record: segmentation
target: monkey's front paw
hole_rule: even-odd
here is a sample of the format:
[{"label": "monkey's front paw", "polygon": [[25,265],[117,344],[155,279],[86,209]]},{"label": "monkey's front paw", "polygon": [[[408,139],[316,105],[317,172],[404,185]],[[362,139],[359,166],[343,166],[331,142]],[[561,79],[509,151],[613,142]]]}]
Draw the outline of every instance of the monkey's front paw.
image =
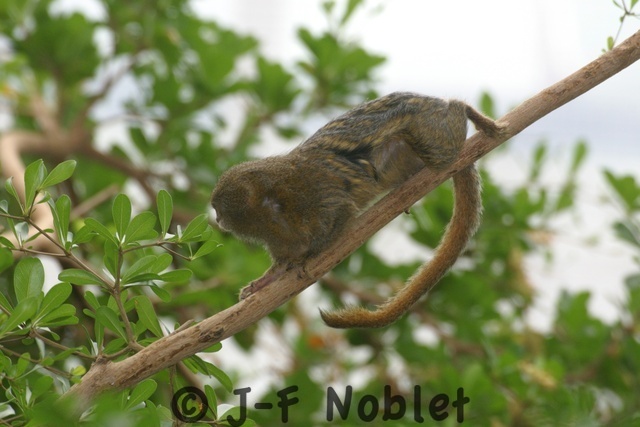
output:
[{"label": "monkey's front paw", "polygon": [[299,262],[290,262],[285,265],[282,271],[283,273],[292,271],[293,270],[296,272],[297,278],[301,278],[305,276],[306,272],[304,264],[303,264]]},{"label": "monkey's front paw", "polygon": [[309,272],[307,271],[306,264],[302,264],[302,265],[297,266],[297,275],[298,279],[309,278],[310,276]]},{"label": "monkey's front paw", "polygon": [[241,300],[243,300],[271,283],[281,274],[286,270],[285,266],[281,265],[277,265],[271,267],[264,275],[257,279],[253,281],[248,285],[241,290],[239,298]]},{"label": "monkey's front paw", "polygon": [[254,286],[255,281],[253,282],[241,289],[239,297],[239,300],[243,300],[245,299],[255,292],[256,290]]}]

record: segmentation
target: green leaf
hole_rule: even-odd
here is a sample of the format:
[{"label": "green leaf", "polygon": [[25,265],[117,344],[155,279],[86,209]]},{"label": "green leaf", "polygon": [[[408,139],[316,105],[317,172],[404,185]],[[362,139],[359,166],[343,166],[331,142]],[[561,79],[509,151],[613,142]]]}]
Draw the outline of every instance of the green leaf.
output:
[{"label": "green leaf", "polygon": [[154,309],[152,304],[146,296],[141,295],[134,298],[135,308],[139,318],[140,322],[150,331],[157,337],[162,337],[163,335],[161,327]]},{"label": "green leaf", "polygon": [[72,376],[76,376],[80,377],[84,375],[86,373],[86,369],[84,366],[80,365],[73,367],[69,372]]},{"label": "green leaf", "polygon": [[632,222],[627,220],[623,220],[615,223],[613,227],[615,231],[617,236],[621,239],[626,241],[640,248],[640,242],[639,238],[640,234],[640,230]]},{"label": "green leaf", "polygon": [[[36,231],[30,235],[29,234],[28,227],[26,228],[25,237],[22,243],[27,243],[33,241],[41,235],[44,234],[53,234],[54,230],[51,228],[46,228],[41,231]],[[23,224],[27,225],[29,224],[25,223]]]},{"label": "green leaf", "polygon": [[275,114],[281,111],[289,110],[296,97],[301,91],[294,86],[295,79],[293,75],[288,72],[281,64],[269,61],[259,56],[257,63],[258,73],[258,77],[251,83],[250,88],[254,93],[269,114]]},{"label": "green leaf", "polygon": [[71,202],[69,197],[66,194],[61,196],[55,203],[51,200],[49,202],[54,221],[54,228],[58,237],[58,240],[64,245],[65,249],[69,249],[71,245],[69,241],[68,230],[70,218]]},{"label": "green leaf", "polygon": [[40,298],[44,281],[44,269],[39,258],[22,258],[16,266],[14,274],[14,285],[16,297],[18,302],[30,297]]},{"label": "green leaf", "polygon": [[96,233],[106,239],[111,241],[117,245],[120,244],[114,235],[108,228],[98,221],[92,218],[86,218],[85,221],[85,227],[91,231]]},{"label": "green leaf", "polygon": [[137,127],[129,127],[129,135],[131,140],[136,147],[143,153],[147,153],[149,150],[150,144],[141,128]]},{"label": "green leaf", "polygon": [[211,240],[204,242],[196,252],[193,257],[193,259],[199,258],[212,252],[217,248],[223,245],[215,241]]},{"label": "green leaf", "polygon": [[50,200],[51,200],[51,194],[45,191],[42,195],[42,198],[37,202],[38,204],[42,203],[46,203]]},{"label": "green leaf", "polygon": [[131,203],[128,197],[124,194],[119,194],[114,200],[112,208],[112,214],[117,233],[118,240],[123,242],[125,238],[125,233],[130,222],[131,218]]},{"label": "green leaf", "polygon": [[492,96],[487,92],[482,92],[480,100],[480,110],[486,115],[490,117],[496,117],[495,108],[495,104]]},{"label": "green leaf", "polygon": [[205,384],[204,389],[205,394],[207,398],[208,404],[210,409],[213,413],[214,418],[217,418],[217,414],[218,402],[216,394],[214,388],[207,384]]},{"label": "green leaf", "polygon": [[91,354],[86,351],[86,347],[82,346],[84,347],[72,347],[62,351],[61,352],[56,354],[51,357],[52,361],[52,362],[59,361],[64,361],[70,357],[75,351],[79,351],[84,353],[85,354]]},{"label": "green leaf", "polygon": [[29,231],[29,226],[27,222],[19,222],[13,227],[13,231],[17,241],[18,241],[21,247],[23,246],[24,242],[28,239]]},{"label": "green leaf", "polygon": [[129,409],[133,408],[151,397],[155,391],[157,387],[157,383],[152,379],[146,379],[138,384],[130,393],[129,397],[124,409]]},{"label": "green leaf", "polygon": [[640,209],[640,187],[636,182],[634,177],[630,175],[627,175],[619,177],[614,176],[610,171],[605,170],[604,173],[606,179],[623,203],[627,212],[629,213],[634,211]]},{"label": "green leaf", "polygon": [[613,49],[615,42],[614,38],[612,36],[608,36],[610,37],[607,37],[607,50],[609,50],[609,51]]},{"label": "green leaf", "polygon": [[[210,363],[206,362],[209,374],[216,378],[225,389],[230,392],[233,388],[233,384],[230,378],[226,373],[216,366]],[[195,357],[200,357],[196,356],[192,356]]]},{"label": "green leaf", "polygon": [[99,306],[95,313],[96,315],[96,320],[102,324],[105,327],[109,329],[115,333],[126,342],[127,341],[125,332],[121,321],[118,315],[113,310],[108,307],[104,306]]},{"label": "green leaf", "polygon": [[219,342],[201,351],[204,352],[217,352],[221,350],[222,348],[222,343]]},{"label": "green leaf", "polygon": [[[97,47],[93,41],[94,31],[96,24],[80,12],[59,14],[48,12],[44,5],[30,6],[35,10],[34,25],[29,31],[27,37],[16,39],[16,51],[28,58],[30,67],[37,71],[37,75],[43,78],[47,76],[54,78],[59,91],[66,93],[78,95],[76,91],[80,90],[83,81],[91,78],[99,67],[100,63],[100,58]],[[20,15],[15,11],[15,19],[19,19]],[[18,5],[23,2],[16,2],[14,8]],[[21,19],[26,19],[32,12]],[[68,111],[60,112],[62,116]]]},{"label": "green leaf", "polygon": [[182,361],[191,369],[191,370],[215,377],[220,383],[227,391],[231,391],[233,389],[233,385],[231,380],[226,373],[221,370],[214,365],[204,360],[198,356],[194,355]]},{"label": "green leaf", "polygon": [[30,388],[31,392],[31,396],[30,401],[32,402],[36,400],[52,387],[53,383],[53,377],[42,375],[37,380],[32,383]]},{"label": "green leaf", "polygon": [[39,325],[48,327],[49,328],[53,328],[61,326],[75,325],[79,324],[79,318],[74,315],[69,316],[60,316],[55,319],[44,319],[39,322]]},{"label": "green leaf", "polygon": [[205,214],[200,214],[189,223],[179,239],[182,242],[197,241],[201,235],[206,229],[208,225],[208,216]]},{"label": "green leaf", "polygon": [[46,169],[42,159],[39,159],[26,167],[24,175],[25,187],[25,205],[23,213],[26,215],[30,210],[34,202],[37,192],[41,190],[44,179],[46,175]]},{"label": "green leaf", "polygon": [[14,260],[13,259],[13,255],[10,249],[4,248],[0,248],[0,273],[1,273],[13,264]]},{"label": "green leaf", "polygon": [[555,204],[555,211],[559,212],[568,208],[572,206],[574,202],[575,190],[575,183],[571,182],[567,182],[562,188],[558,197]]},{"label": "green leaf", "polygon": [[104,345],[104,327],[101,323],[97,322],[94,322],[94,327],[95,341],[98,349],[103,349]]},{"label": "green leaf", "polygon": [[330,15],[333,10],[335,6],[335,0],[324,0],[321,5],[325,14],[328,15]]},{"label": "green leaf", "polygon": [[547,152],[547,145],[544,143],[539,143],[534,151],[533,159],[533,163],[531,169],[529,181],[536,181],[539,177]]},{"label": "green leaf", "polygon": [[156,220],[154,213],[148,212],[143,212],[134,217],[127,228],[125,235],[125,245],[136,241],[145,240],[156,238],[157,234],[154,228]]},{"label": "green leaf", "polygon": [[6,200],[0,200],[0,211],[5,212],[3,213],[8,213],[8,201]]},{"label": "green leaf", "polygon": [[14,185],[13,184],[13,177],[9,177],[5,182],[5,188],[6,190],[18,203],[22,212],[26,211],[25,210],[21,200],[17,193],[17,192]]},{"label": "green leaf", "polygon": [[340,25],[345,25],[348,21],[357,7],[363,3],[363,0],[349,0],[346,7],[345,6],[345,11],[340,22],[342,24]]},{"label": "green leaf", "polygon": [[36,312],[38,305],[37,297],[29,297],[19,302],[7,320],[0,325],[0,336],[7,332],[11,331],[22,323],[33,317]]},{"label": "green leaf", "polygon": [[13,306],[4,294],[3,292],[0,292],[0,309],[7,312],[7,313],[11,313],[13,310]]},{"label": "green leaf", "polygon": [[86,291],[84,295],[85,300],[94,311],[99,307],[100,307],[100,304],[97,299],[95,295],[90,291]]},{"label": "green leaf", "polygon": [[191,278],[193,274],[191,270],[183,269],[179,269],[164,273],[160,275],[160,279],[166,282],[171,282],[182,283],[187,282]]},{"label": "green leaf", "polygon": [[79,318],[75,317],[76,312],[76,308],[71,304],[64,304],[56,308],[41,319],[38,324],[42,326],[51,326],[53,323],[57,326],[62,325],[74,324],[78,323],[78,319]]},{"label": "green leaf", "polygon": [[[107,301],[107,306],[113,310],[114,312],[119,313],[118,305],[113,295],[110,295]],[[122,293],[121,294],[121,300],[124,304],[126,300],[124,296],[124,292]],[[129,312],[128,308],[126,311]]]},{"label": "green leaf", "polygon": [[61,305],[69,296],[71,294],[72,288],[70,284],[65,282],[61,282],[51,288],[45,295],[40,306],[37,317],[40,318],[48,314]]},{"label": "green leaf", "polygon": [[[170,419],[169,410],[161,406],[158,408],[154,402],[148,399],[145,403],[144,407],[140,408],[139,411],[136,411],[136,416],[139,412],[141,415],[140,419],[144,419],[145,425],[148,426],[162,426],[161,417],[160,419],[162,413],[164,419]],[[209,426],[206,423],[205,426]]]},{"label": "green leaf", "polygon": [[152,283],[149,287],[154,293],[159,298],[164,302],[167,303],[171,301],[171,294],[166,290]]},{"label": "green leaf", "polygon": [[[0,236],[0,244],[4,245],[7,248],[11,249],[15,249],[15,245],[9,240],[6,238],[2,236]],[[13,256],[10,257],[13,258]],[[5,266],[4,268],[6,268]]]},{"label": "green leaf", "polygon": [[152,266],[155,262],[158,256],[155,255],[148,255],[139,259],[130,267],[126,271],[122,276],[122,282],[125,284],[132,283],[131,278],[132,278],[143,273],[146,273],[150,271]]},{"label": "green leaf", "polygon": [[106,354],[110,354],[118,351],[126,347],[126,340],[122,338],[114,338],[116,339],[111,339],[104,347],[104,351]]},{"label": "green leaf", "polygon": [[18,376],[22,376],[26,371],[30,364],[29,361],[29,354],[27,353],[23,353],[18,359],[17,363],[16,364],[16,369],[15,374]]},{"label": "green leaf", "polygon": [[171,221],[173,213],[173,204],[171,195],[165,190],[160,190],[157,195],[157,201],[158,218],[160,223],[161,231],[162,236],[165,236],[168,231]]},{"label": "green leaf", "polygon": [[73,245],[77,245],[90,242],[96,234],[96,233],[88,227],[84,226],[74,234],[71,244]]},{"label": "green leaf", "polygon": [[136,284],[158,280],[161,280],[161,276],[155,273],[143,273],[132,277],[128,278],[127,283],[127,288],[133,286]]},{"label": "green leaf", "polygon": [[66,269],[59,273],[58,278],[61,282],[66,282],[77,285],[93,285],[91,284],[103,285],[104,281],[99,277],[93,273],[82,269],[70,268],[72,269]]},{"label": "green leaf", "polygon": [[75,169],[76,165],[76,161],[72,160],[67,160],[57,165],[47,176],[42,183],[41,187],[44,188],[52,186],[64,181],[71,177]]},{"label": "green leaf", "polygon": [[587,145],[585,141],[581,141],[575,146],[574,150],[572,162],[570,170],[570,174],[575,174],[580,166],[584,163],[588,150]]},{"label": "green leaf", "polygon": [[103,261],[106,268],[110,272],[113,277],[117,277],[119,274],[120,264],[119,266],[118,260],[120,255],[119,248],[117,244],[110,240],[105,240],[104,247],[104,254]]},{"label": "green leaf", "polygon": [[155,273],[159,273],[163,271],[168,268],[171,264],[173,260],[172,256],[166,253],[159,254],[151,266],[149,271]]}]

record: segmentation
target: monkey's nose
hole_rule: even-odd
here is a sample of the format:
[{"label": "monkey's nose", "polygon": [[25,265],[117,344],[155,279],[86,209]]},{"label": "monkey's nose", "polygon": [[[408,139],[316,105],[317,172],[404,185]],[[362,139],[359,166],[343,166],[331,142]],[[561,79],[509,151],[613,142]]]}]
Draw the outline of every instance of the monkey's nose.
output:
[{"label": "monkey's nose", "polygon": [[224,219],[220,214],[216,208],[212,208],[213,213],[213,217],[215,221],[218,225],[221,230],[226,231],[227,231],[227,227],[226,229],[224,222]]},{"label": "monkey's nose", "polygon": [[213,213],[213,218],[215,222],[216,220],[216,223],[218,223],[219,217],[218,211],[214,208],[212,209]]}]

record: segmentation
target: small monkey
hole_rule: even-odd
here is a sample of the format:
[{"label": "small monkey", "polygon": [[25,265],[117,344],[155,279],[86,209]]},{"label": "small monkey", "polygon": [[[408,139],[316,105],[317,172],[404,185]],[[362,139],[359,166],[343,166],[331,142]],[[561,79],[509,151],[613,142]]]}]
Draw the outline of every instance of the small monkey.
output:
[{"label": "small monkey", "polygon": [[[397,186],[424,167],[443,169],[455,160],[466,138],[468,118],[474,123],[477,129],[491,136],[498,136],[503,128],[462,101],[446,100],[409,93],[394,93],[362,104],[331,121],[288,154],[239,164],[222,174],[212,194],[211,203],[220,227],[243,239],[263,244],[271,255],[274,264],[265,275],[242,290],[241,300],[271,282],[276,274],[295,266],[300,266],[323,250],[341,234],[347,224],[369,206],[375,198]],[[332,312],[321,312],[321,317],[327,325],[338,328],[381,327],[392,323],[402,315],[445,274],[454,263],[479,225],[481,211],[480,180],[473,164],[454,175],[455,205],[454,214],[433,258],[419,269],[399,292],[373,311],[360,307],[348,307]]]}]

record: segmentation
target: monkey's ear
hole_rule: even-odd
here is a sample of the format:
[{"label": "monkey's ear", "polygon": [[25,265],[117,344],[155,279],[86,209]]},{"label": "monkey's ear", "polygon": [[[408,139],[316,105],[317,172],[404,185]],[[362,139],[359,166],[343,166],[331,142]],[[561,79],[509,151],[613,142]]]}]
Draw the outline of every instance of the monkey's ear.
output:
[{"label": "monkey's ear", "polygon": [[282,205],[278,199],[271,197],[267,196],[263,197],[262,206],[266,211],[266,215],[270,220],[270,225],[274,225],[277,224],[281,232],[291,229],[288,223],[286,216],[282,213],[283,209]]},{"label": "monkey's ear", "polygon": [[262,206],[267,209],[274,213],[280,213],[282,210],[282,206],[278,200],[272,197],[264,197],[262,202]]}]

